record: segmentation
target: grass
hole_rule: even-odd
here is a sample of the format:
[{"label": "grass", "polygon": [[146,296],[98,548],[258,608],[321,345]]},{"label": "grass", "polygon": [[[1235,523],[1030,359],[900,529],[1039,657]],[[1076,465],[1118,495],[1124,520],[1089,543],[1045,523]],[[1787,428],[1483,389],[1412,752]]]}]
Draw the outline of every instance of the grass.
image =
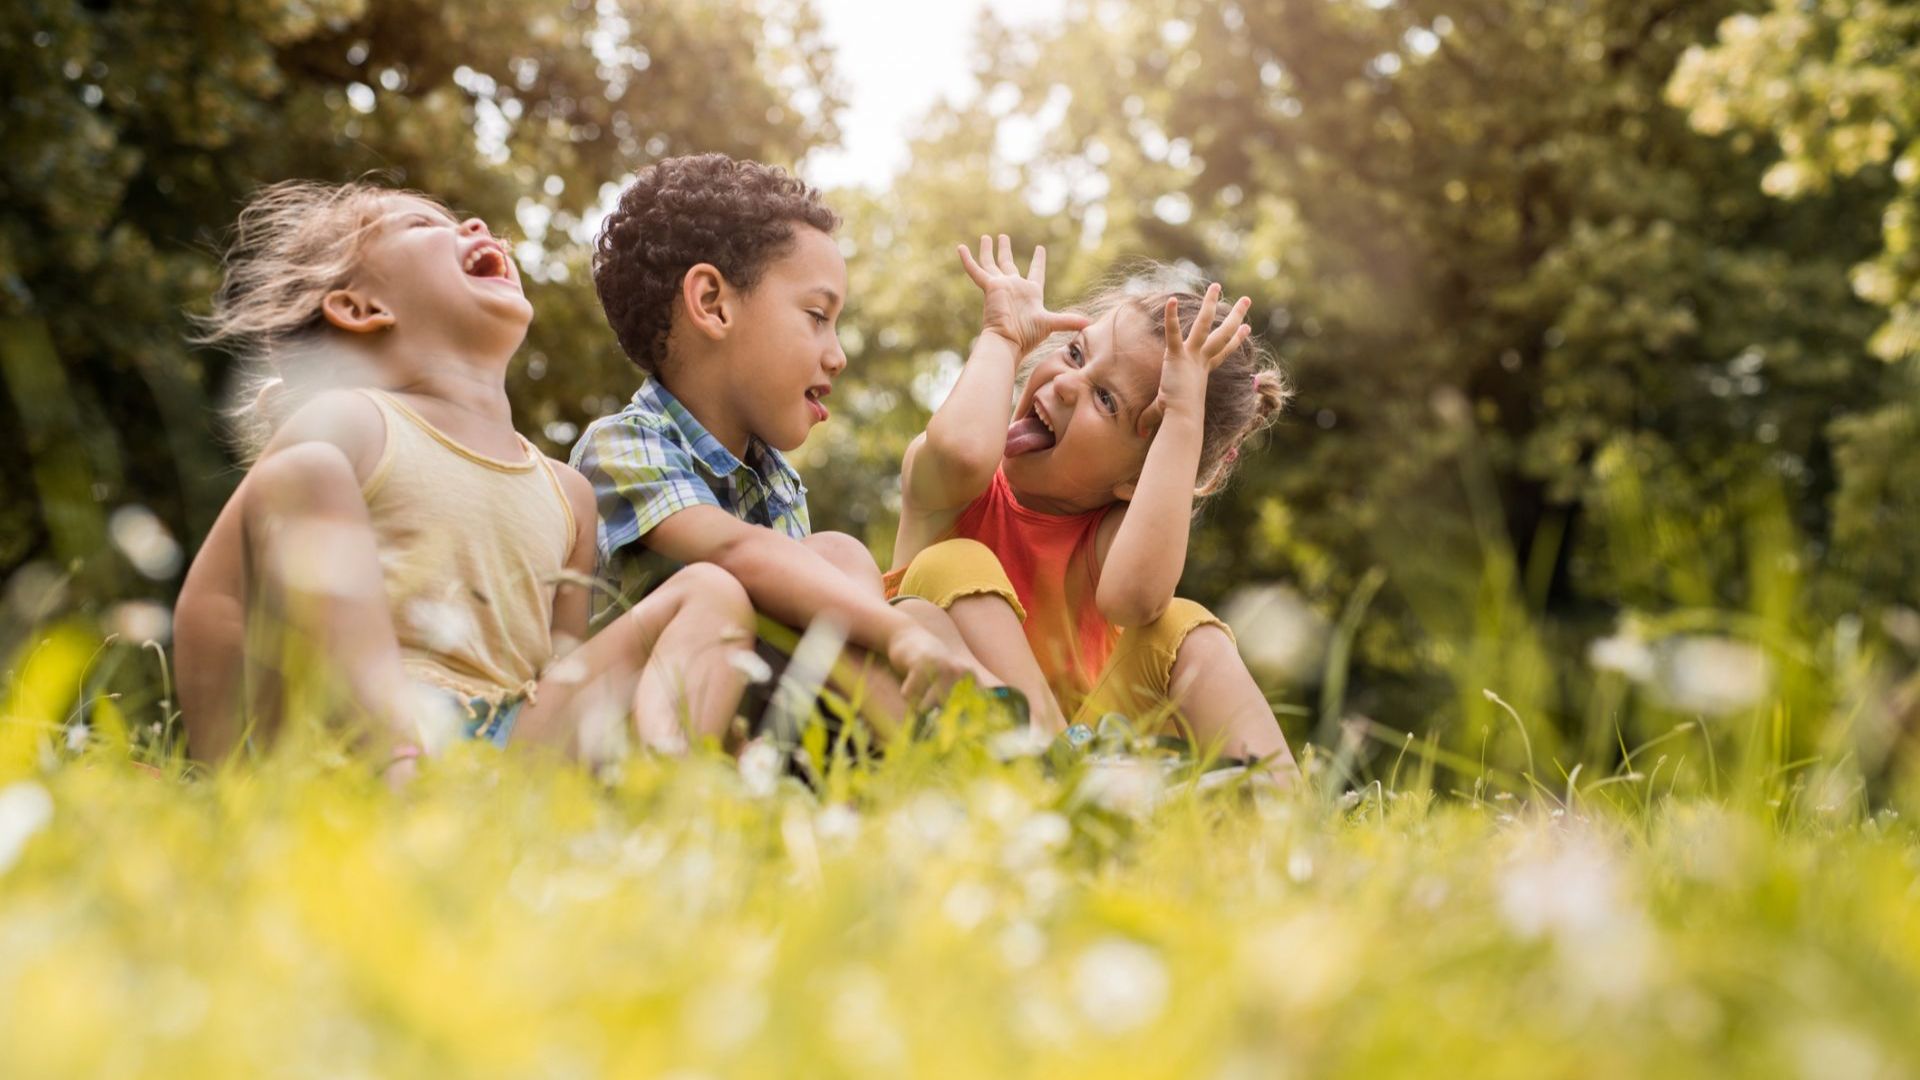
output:
[{"label": "grass", "polygon": [[[1446,750],[1380,733],[1380,778],[1362,787],[1315,782],[1290,795],[1169,783],[1146,757],[1056,767],[998,742],[962,700],[932,735],[877,762],[835,764],[821,797],[793,780],[710,756],[677,763],[634,758],[596,774],[461,744],[397,795],[321,736],[303,732],[265,760],[191,780],[128,733],[113,702],[93,701],[87,746],[54,737],[103,654],[73,628],[45,636],[16,662],[0,736],[0,1075],[999,1076],[1252,1077],[1345,1074],[1540,1076],[1903,1076],[1919,1074],[1920,850],[1896,789],[1871,808],[1833,764],[1796,767],[1797,782],[1691,793],[1645,767],[1699,732],[1679,731],[1609,775],[1470,784],[1456,797],[1414,784]],[[1336,777],[1334,760],[1308,753],[1315,781]]]}]

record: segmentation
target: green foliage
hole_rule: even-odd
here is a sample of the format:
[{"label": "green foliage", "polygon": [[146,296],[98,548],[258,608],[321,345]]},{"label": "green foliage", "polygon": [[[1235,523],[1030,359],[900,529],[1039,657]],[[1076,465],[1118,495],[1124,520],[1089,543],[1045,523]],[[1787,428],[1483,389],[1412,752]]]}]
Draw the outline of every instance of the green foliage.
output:
[{"label": "green foliage", "polygon": [[[1070,296],[1131,254],[1185,263],[1252,296],[1302,393],[1294,414],[1203,516],[1185,588],[1209,601],[1244,579],[1292,579],[1330,616],[1376,566],[1389,580],[1359,635],[1352,708],[1450,728],[1459,743],[1513,762],[1523,746],[1481,689],[1493,688],[1545,731],[1573,732],[1592,683],[1581,645],[1629,610],[1698,605],[1753,611],[1767,587],[1749,521],[1758,511],[1791,538],[1784,558],[1828,573],[1827,612],[1863,602],[1850,562],[1822,557],[1840,543],[1830,505],[1838,487],[1829,420],[1878,407],[1891,376],[1864,347],[1881,315],[1852,295],[1848,272],[1880,243],[1879,178],[1856,175],[1787,203],[1762,189],[1778,157],[1762,142],[1696,131],[1664,95],[1678,63],[1744,5],[1614,0],[1578,5],[1512,0],[1414,0],[1391,4],[1157,0],[1138,4],[1073,3],[1061,26],[1014,31],[987,25],[980,64],[987,93],[976,105],[932,117],[908,170],[856,218],[864,281],[885,283],[860,295],[857,367],[871,385],[899,389],[965,349],[974,307],[958,272],[940,268],[953,244],[988,229],[1050,244],[1053,294]],[[860,413],[860,446],[893,455],[930,403],[925,394]],[[1648,493],[1638,532],[1609,527],[1607,490],[1627,473]]]},{"label": "green foliage", "polygon": [[[119,3],[31,0],[0,13],[0,75],[7,103],[0,135],[0,334],[8,399],[0,404],[0,568],[48,554],[63,563],[84,553],[62,542],[59,517],[82,505],[150,504],[190,540],[204,533],[233,482],[214,429],[225,359],[186,347],[184,313],[204,306],[216,280],[218,239],[256,184],[289,177],[348,179],[377,169],[396,182],[431,192],[521,238],[538,319],[513,384],[523,419],[535,434],[603,412],[634,379],[602,322],[585,273],[584,222],[604,190],[642,163],[669,154],[710,150],[788,162],[833,137],[837,92],[812,11],[802,3],[588,3],[571,0],[483,0],[454,4],[408,0],[199,0]],[[112,558],[94,558],[80,567],[91,599],[128,591],[137,579]],[[58,490],[29,486],[58,473]],[[566,437],[545,442],[564,454]]]}]

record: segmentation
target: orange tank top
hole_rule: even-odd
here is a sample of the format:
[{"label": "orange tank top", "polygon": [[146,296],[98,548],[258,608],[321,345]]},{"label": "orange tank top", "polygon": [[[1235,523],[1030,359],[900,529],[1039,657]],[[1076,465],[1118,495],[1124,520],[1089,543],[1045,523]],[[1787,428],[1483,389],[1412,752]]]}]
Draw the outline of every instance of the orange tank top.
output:
[{"label": "orange tank top", "polygon": [[1120,632],[1099,613],[1095,601],[1097,573],[1094,556],[1096,532],[1111,506],[1071,516],[1047,514],[1019,505],[1002,471],[997,471],[987,491],[966,507],[948,537],[977,540],[996,554],[1027,614],[1024,631],[1037,660],[1063,706],[1070,709],[1090,692],[1111,654]]}]

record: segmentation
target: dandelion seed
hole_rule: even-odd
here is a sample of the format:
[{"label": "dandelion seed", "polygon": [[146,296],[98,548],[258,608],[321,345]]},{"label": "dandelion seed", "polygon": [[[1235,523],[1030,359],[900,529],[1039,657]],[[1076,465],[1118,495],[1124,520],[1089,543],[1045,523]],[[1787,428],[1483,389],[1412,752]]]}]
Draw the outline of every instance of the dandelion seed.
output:
[{"label": "dandelion seed", "polygon": [[1137,819],[1145,819],[1156,808],[1164,791],[1164,777],[1157,766],[1135,759],[1117,758],[1090,761],[1076,791],[1077,798],[1114,813]]},{"label": "dandelion seed", "polygon": [[1722,717],[1757,705],[1770,689],[1771,666],[1763,650],[1749,643],[1710,636],[1690,636],[1675,642],[1663,657],[1655,689],[1662,702],[1676,710]]},{"label": "dandelion seed", "polygon": [[1004,762],[1022,758],[1036,757],[1045,752],[1051,743],[1051,739],[1044,733],[1029,726],[997,732],[987,739],[987,750],[998,760]]},{"label": "dandelion seed", "polygon": [[1021,870],[1044,863],[1071,839],[1072,829],[1067,817],[1051,811],[1042,811],[1027,818],[1014,829],[1002,849],[1001,864],[1011,870]]},{"label": "dandelion seed", "polygon": [[50,822],[54,807],[53,801],[46,788],[33,780],[19,781],[0,789],[0,873],[4,873],[16,862],[29,840]]},{"label": "dandelion seed", "polygon": [[164,644],[170,641],[173,615],[167,606],[149,601],[130,601],[117,604],[110,610],[105,621],[109,631],[130,642],[141,643],[151,641]]},{"label": "dandelion seed", "polygon": [[1296,883],[1304,883],[1312,877],[1314,870],[1314,864],[1311,855],[1303,849],[1295,849],[1290,854],[1287,861],[1287,876]]},{"label": "dandelion seed", "polygon": [[738,758],[738,769],[749,795],[758,798],[766,798],[775,794],[786,757],[780,749],[769,740],[759,739],[748,745]]},{"label": "dandelion seed", "polygon": [[844,803],[836,803],[821,809],[815,820],[815,830],[821,840],[831,845],[846,846],[857,840],[861,830],[862,819],[858,813]]},{"label": "dandelion seed", "polygon": [[1009,968],[1022,969],[1033,967],[1045,956],[1046,938],[1043,932],[1030,921],[1020,920],[1008,924],[997,937],[997,944],[1002,958]]},{"label": "dandelion seed", "polygon": [[70,724],[66,729],[64,741],[67,750],[71,753],[78,753],[86,748],[92,732],[89,724],[82,722]]},{"label": "dandelion seed", "polygon": [[723,1051],[741,1047],[758,1032],[767,1016],[766,998],[757,988],[739,980],[727,980],[710,984],[695,992],[686,1004],[683,1021],[688,1035],[701,1043]]},{"label": "dandelion seed", "polygon": [[1088,947],[1076,960],[1073,972],[1073,993],[1076,1006],[1091,1026],[1107,1034],[1119,1034],[1149,1024],[1162,1013],[1169,991],[1169,975],[1156,949],[1127,939],[1109,938]]},{"label": "dandelion seed", "polygon": [[1293,682],[1318,670],[1323,661],[1329,628],[1327,620],[1309,606],[1296,590],[1282,584],[1244,586],[1231,594],[1221,609],[1247,666],[1263,682]]},{"label": "dandelion seed", "polygon": [[992,892],[980,883],[968,881],[959,883],[949,890],[942,902],[942,912],[949,922],[962,931],[969,931],[981,924],[993,912],[994,900]]},{"label": "dandelion seed", "polygon": [[855,966],[839,974],[828,1016],[828,1033],[841,1053],[855,1063],[876,1071],[895,1072],[907,1056],[907,1046],[899,1033],[900,1027],[886,984],[880,975],[869,968]]},{"label": "dandelion seed", "polygon": [[442,652],[455,652],[464,648],[478,636],[478,628],[473,615],[466,607],[447,601],[417,598],[407,603],[403,615],[420,636],[420,640],[430,649]]},{"label": "dandelion seed", "polygon": [[749,685],[761,685],[773,679],[773,670],[766,661],[750,649],[735,649],[729,653],[727,658],[729,665],[744,675]]},{"label": "dandelion seed", "polygon": [[1594,640],[1588,647],[1588,662],[1595,670],[1619,674],[1637,683],[1645,683],[1654,677],[1656,665],[1653,652],[1645,642],[1635,635],[1624,633]]},{"label": "dandelion seed", "polygon": [[110,539],[140,574],[154,580],[168,580],[178,573],[182,563],[182,548],[161,520],[144,506],[130,505],[117,508],[109,518],[108,527]]}]

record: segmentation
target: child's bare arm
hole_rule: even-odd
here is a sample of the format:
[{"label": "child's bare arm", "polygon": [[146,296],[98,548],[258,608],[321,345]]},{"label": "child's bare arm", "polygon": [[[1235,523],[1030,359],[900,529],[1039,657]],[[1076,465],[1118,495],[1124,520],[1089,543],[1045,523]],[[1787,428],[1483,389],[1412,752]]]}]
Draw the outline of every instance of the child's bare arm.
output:
[{"label": "child's bare arm", "polygon": [[1044,305],[1045,248],[1037,246],[1027,275],[1021,276],[1013,259],[1011,241],[1005,234],[998,236],[997,258],[990,237],[982,236],[978,261],[964,245],[958,248],[965,271],[984,294],[983,326],[955,387],[930,420],[925,433],[913,441],[903,461],[903,500],[919,511],[949,510],[964,506],[988,487],[1003,455],[1015,376],[1022,357],[1054,331],[1080,329],[1088,323],[1082,315],[1049,313]]},{"label": "child's bare arm", "polygon": [[734,575],[760,612],[788,625],[805,627],[822,615],[846,626],[850,642],[883,655],[915,688],[923,678],[942,690],[962,676],[985,674],[968,658],[957,657],[909,616],[875,596],[805,544],[771,529],[749,524],[714,506],[694,506],[674,513],[646,534],[646,544],[676,563],[711,562]]},{"label": "child's bare arm", "polygon": [[567,576],[556,587],[551,620],[554,655],[563,655],[586,640],[589,632],[591,605],[591,580],[597,568],[597,511],[593,487],[582,474],[564,463],[549,462],[573,513],[576,526],[574,545],[565,565]]},{"label": "child's bare arm", "polygon": [[1111,514],[1096,539],[1095,557],[1101,561],[1096,605],[1105,619],[1120,627],[1144,625],[1157,619],[1171,603],[1185,565],[1204,426],[1206,385],[1211,372],[1251,331],[1243,322],[1251,301],[1242,297],[1227,319],[1209,333],[1220,288],[1211,285],[1190,333],[1181,338],[1174,303],[1169,302],[1165,315],[1166,352],[1158,398],[1142,412],[1139,426],[1153,438],[1133,497],[1124,510]]}]

